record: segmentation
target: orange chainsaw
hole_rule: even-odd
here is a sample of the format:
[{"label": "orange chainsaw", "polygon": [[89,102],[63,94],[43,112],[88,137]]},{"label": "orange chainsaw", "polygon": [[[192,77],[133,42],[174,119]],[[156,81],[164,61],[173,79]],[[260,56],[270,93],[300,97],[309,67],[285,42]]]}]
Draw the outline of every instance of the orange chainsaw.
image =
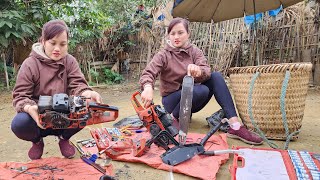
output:
[{"label": "orange chainsaw", "polygon": [[41,125],[45,128],[59,129],[82,128],[88,125],[103,123],[113,121],[117,119],[118,115],[118,107],[110,106],[106,104],[91,102],[87,101],[87,98],[82,96],[69,96],[66,94],[61,93],[50,96],[40,96],[39,98],[38,105],[40,121]]},{"label": "orange chainsaw", "polygon": [[[137,97],[141,93],[138,91],[131,96],[131,101],[136,112],[140,119],[143,123],[147,130],[151,134],[152,138],[146,142],[146,138],[136,142],[134,146],[134,156],[141,156],[145,150],[147,150],[152,143],[154,143],[159,146],[163,147],[165,150],[170,143],[179,132],[177,128],[172,125],[173,121],[172,117],[159,105],[155,105],[152,103],[148,108],[144,108],[140,103]],[[159,133],[163,131],[167,131],[167,133]]]}]

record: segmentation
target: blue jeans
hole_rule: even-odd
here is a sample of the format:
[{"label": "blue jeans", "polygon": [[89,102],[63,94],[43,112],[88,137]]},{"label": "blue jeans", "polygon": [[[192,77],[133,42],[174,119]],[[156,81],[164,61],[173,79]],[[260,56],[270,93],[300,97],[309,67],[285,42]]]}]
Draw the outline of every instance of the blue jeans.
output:
[{"label": "blue jeans", "polygon": [[[216,100],[221,107],[224,111],[227,118],[235,117],[237,115],[231,95],[222,75],[218,72],[213,72],[210,79],[203,83],[194,85],[193,92],[192,109],[192,113],[196,113],[205,107],[214,94]],[[168,113],[172,113],[175,118],[179,119],[180,103],[181,93],[181,89],[166,96],[162,97],[162,103],[165,109]],[[214,112],[209,112],[212,113],[207,115],[209,116]]]},{"label": "blue jeans", "polygon": [[27,113],[21,112],[22,113],[17,113],[17,114],[14,118],[11,124],[11,128],[14,134],[19,138],[26,141],[30,141],[36,143],[40,141],[40,139],[49,135],[62,136],[63,139],[69,139],[75,134],[81,130],[81,128],[73,129],[51,129],[53,128],[43,129],[39,128],[36,123],[31,116]]}]

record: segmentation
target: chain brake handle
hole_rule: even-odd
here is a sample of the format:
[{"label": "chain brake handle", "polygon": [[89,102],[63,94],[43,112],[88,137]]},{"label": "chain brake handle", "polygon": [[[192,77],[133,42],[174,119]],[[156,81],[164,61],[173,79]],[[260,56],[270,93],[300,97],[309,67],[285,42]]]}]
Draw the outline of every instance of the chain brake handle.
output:
[{"label": "chain brake handle", "polygon": [[141,98],[141,91],[137,91],[132,95],[131,100],[131,101],[136,111],[139,111],[144,110],[148,108],[153,105],[154,105],[153,99],[152,102],[151,100],[150,106],[146,108],[143,106],[142,106],[140,102],[137,98],[138,94]]}]

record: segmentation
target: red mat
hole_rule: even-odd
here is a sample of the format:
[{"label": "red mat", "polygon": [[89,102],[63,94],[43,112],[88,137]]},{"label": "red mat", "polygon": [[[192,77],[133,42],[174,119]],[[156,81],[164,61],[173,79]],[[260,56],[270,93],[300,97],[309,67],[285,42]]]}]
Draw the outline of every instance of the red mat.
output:
[{"label": "red mat", "polygon": [[[216,175],[221,165],[226,162],[229,158],[229,154],[225,154],[223,155],[213,156],[197,155],[190,160],[182,163],[173,167],[172,170],[174,172],[179,173],[198,178],[203,179],[209,179],[211,180],[216,179]],[[163,163],[160,157],[165,151],[165,150],[153,144],[150,149],[147,153],[140,157],[135,157],[131,154],[126,154],[118,156],[115,160],[129,162],[137,162],[146,164],[154,168],[169,171],[171,167],[168,165]],[[221,134],[217,135],[213,135],[208,141],[205,147],[206,150],[223,150],[228,149],[228,145],[226,139],[226,134]],[[188,143],[198,142],[206,135],[200,134],[190,133],[188,136]]]},{"label": "red mat", "polygon": [[[0,179],[19,179],[23,180],[30,179],[37,179],[41,180],[46,179],[56,179],[73,180],[98,179],[103,175],[93,167],[85,163],[80,159],[68,159],[55,157],[46,158],[32,161],[26,163],[14,162],[4,162],[0,163]],[[12,168],[17,168],[24,166],[28,168],[28,172],[39,173],[39,176],[31,175],[17,172],[9,169]],[[48,166],[55,167],[62,170],[64,171],[57,170],[59,171],[43,170],[38,168],[42,166]],[[109,166],[106,170],[106,174],[112,175],[112,166]]]}]

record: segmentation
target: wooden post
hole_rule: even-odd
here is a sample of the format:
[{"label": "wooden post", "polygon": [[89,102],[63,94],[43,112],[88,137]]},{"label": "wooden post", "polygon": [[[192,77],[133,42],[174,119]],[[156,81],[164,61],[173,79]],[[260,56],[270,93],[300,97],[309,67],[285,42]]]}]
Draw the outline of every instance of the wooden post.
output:
[{"label": "wooden post", "polygon": [[87,61],[88,70],[88,74],[89,82],[92,82],[91,72],[90,61]]},{"label": "wooden post", "polygon": [[5,53],[3,52],[1,55],[2,58],[4,63],[4,69],[6,82],[7,88],[7,90],[10,90],[9,80],[8,75],[6,63]]},{"label": "wooden post", "polygon": [[[311,62],[311,49],[304,49],[302,52],[302,61],[305,62]],[[313,74],[311,70],[309,81],[309,85],[313,86]]]}]

